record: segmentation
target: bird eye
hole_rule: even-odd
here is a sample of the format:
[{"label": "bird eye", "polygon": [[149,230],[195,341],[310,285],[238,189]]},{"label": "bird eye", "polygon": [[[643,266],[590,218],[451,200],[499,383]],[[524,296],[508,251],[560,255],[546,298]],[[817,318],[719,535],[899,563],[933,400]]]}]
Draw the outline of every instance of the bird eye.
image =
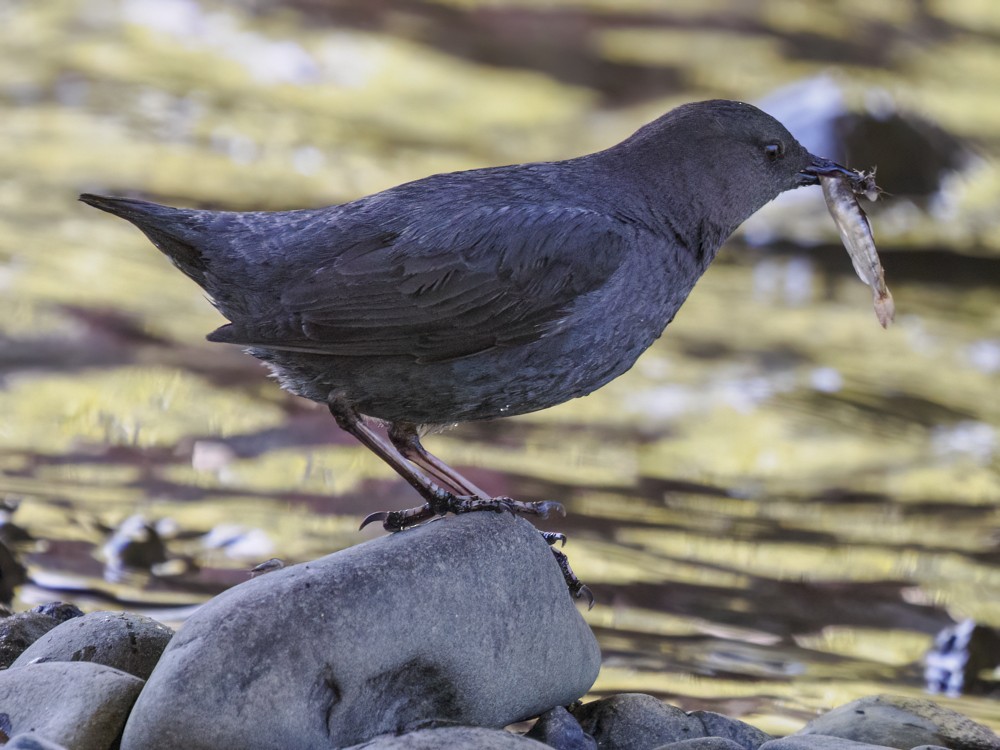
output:
[{"label": "bird eye", "polygon": [[773,162],[779,159],[783,158],[785,152],[784,145],[781,141],[769,143],[765,146],[764,150],[768,160]]}]

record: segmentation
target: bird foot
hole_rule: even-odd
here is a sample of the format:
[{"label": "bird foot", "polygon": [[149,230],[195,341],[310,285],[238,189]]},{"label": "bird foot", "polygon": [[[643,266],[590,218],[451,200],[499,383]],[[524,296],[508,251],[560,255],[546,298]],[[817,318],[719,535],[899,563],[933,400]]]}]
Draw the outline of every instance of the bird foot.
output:
[{"label": "bird foot", "polygon": [[[508,512],[512,514],[535,515],[546,519],[552,511],[565,516],[565,509],[560,503],[552,501],[530,502],[517,501],[507,497],[482,498],[473,496],[459,496],[439,489],[431,500],[420,506],[399,511],[381,511],[370,514],[362,521],[360,529],[376,521],[380,521],[385,531],[398,532],[449,512],[456,514],[481,511]],[[567,556],[555,547],[556,543],[564,546],[567,536],[558,532],[539,532],[550,546],[572,597],[586,599],[589,610],[595,605],[595,597],[589,588],[579,580],[570,567]]]},{"label": "bird foot", "polygon": [[438,489],[429,501],[420,506],[399,511],[382,511],[370,514],[362,521],[360,529],[376,521],[381,522],[384,529],[391,532],[400,531],[449,512],[456,514],[481,511],[508,512],[512,514],[533,515],[544,519],[554,512],[565,516],[565,509],[560,503],[552,501],[532,502],[518,501],[508,497],[481,498],[476,496],[462,496]]}]

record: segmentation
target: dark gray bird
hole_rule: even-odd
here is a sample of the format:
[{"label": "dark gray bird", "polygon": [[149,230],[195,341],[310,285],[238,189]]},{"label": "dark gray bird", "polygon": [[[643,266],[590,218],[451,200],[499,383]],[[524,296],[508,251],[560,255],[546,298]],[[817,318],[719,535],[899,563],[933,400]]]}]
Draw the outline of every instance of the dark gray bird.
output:
[{"label": "dark gray bird", "polygon": [[[605,151],[563,161],[515,165],[430,176],[343,205],[297,211],[236,213],[174,208],[138,200],[82,194],[81,201],[131,221],[182,271],[202,287],[229,322],[209,335],[208,340],[242,345],[271,368],[288,391],[327,405],[340,426],[384,459],[424,497],[423,507],[368,516],[394,531],[439,514],[486,508],[545,514],[557,504],[495,499],[422,448],[420,436],[426,427],[526,413],[586,395],[625,372],[662,333],[726,239],[748,217],[783,191],[817,183],[820,174],[856,173],[808,153],[778,121],[749,104],[716,100],[680,106]],[[367,416],[387,425],[387,440]]]}]

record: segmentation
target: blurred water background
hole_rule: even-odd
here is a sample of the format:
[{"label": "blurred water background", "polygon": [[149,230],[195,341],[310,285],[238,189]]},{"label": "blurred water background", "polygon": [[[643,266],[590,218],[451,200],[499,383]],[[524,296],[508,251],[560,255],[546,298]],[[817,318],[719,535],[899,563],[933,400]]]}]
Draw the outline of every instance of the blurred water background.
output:
[{"label": "blurred water background", "polygon": [[[286,209],[341,202],[435,172],[576,155],[610,145],[678,103],[717,96],[754,101],[778,116],[812,151],[878,171],[889,198],[869,210],[898,309],[897,325],[881,331],[816,189],[797,191],[759,214],[728,244],[665,335],[628,374],[590,397],[533,415],[463,427],[428,439],[427,445],[494,493],[564,502],[570,516],[544,525],[568,533],[570,562],[599,598],[588,618],[602,643],[605,665],[594,692],[647,691],[688,709],[706,708],[745,718],[772,732],[792,731],[819,710],[877,691],[923,695],[923,656],[939,629],[965,618],[1000,629],[1000,95],[1000,5],[981,1],[607,0],[244,0],[0,0],[0,485],[3,586],[17,609],[60,598],[90,609],[129,607],[178,624],[200,601],[247,578],[247,568],[272,556],[297,563],[382,533],[356,526],[368,511],[413,506],[417,498],[384,464],[337,430],[325,409],[282,393],[252,358],[202,339],[222,321],[194,284],[175,271],[134,228],[75,202],[79,191],[131,195],[184,205],[236,209]],[[1000,730],[1000,712],[987,674],[979,692],[941,701]]]}]

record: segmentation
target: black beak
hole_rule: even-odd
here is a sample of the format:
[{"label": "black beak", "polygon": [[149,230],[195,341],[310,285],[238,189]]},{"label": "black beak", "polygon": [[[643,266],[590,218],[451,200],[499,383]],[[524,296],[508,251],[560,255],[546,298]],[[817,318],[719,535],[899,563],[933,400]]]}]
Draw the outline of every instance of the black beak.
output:
[{"label": "black beak", "polygon": [[850,177],[856,182],[861,176],[855,171],[838,164],[828,159],[810,155],[811,160],[809,165],[804,169],[797,173],[797,184],[800,186],[814,185],[819,184],[819,175],[842,174]]}]

